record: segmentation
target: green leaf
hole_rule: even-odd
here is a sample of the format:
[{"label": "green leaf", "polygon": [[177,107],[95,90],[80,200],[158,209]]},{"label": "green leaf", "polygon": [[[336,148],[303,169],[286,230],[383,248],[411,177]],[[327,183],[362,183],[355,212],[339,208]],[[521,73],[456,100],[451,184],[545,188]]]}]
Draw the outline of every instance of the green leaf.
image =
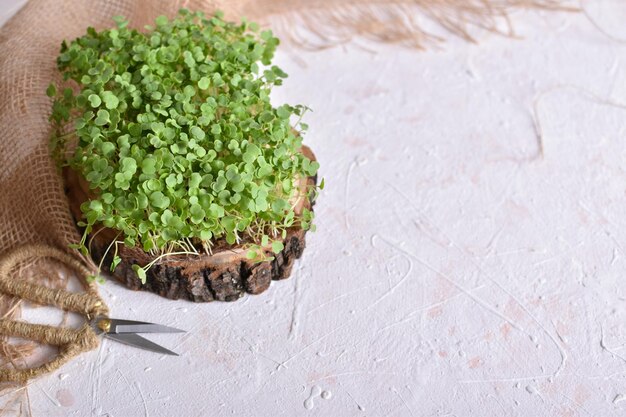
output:
[{"label": "green leaf", "polygon": [[205,212],[199,204],[193,204],[190,208],[191,219],[193,223],[197,224],[201,223],[204,219],[206,214]]},{"label": "green leaf", "polygon": [[142,161],[141,165],[142,169],[142,172],[147,175],[154,175],[156,172],[156,160],[153,158],[147,158]]},{"label": "green leaf", "polygon": [[166,185],[170,188],[172,188],[176,187],[177,183],[176,175],[174,174],[169,174],[166,178],[165,183],[166,181]]},{"label": "green leaf", "polygon": [[244,162],[249,163],[253,162],[260,154],[261,152],[259,148],[256,145],[252,144],[248,144],[242,158]]},{"label": "green leaf", "polygon": [[110,115],[108,111],[104,110],[98,110],[96,120],[95,118],[95,123],[97,126],[101,126],[105,125],[110,122]]},{"label": "green leaf", "polygon": [[157,26],[164,26],[168,24],[168,20],[166,16],[162,15],[161,15],[156,18],[155,22]]},{"label": "green leaf", "polygon": [[146,272],[143,268],[136,264],[135,263],[132,267],[132,268],[135,272],[140,280],[142,284],[145,284],[147,279]]},{"label": "green leaf", "polygon": [[120,170],[125,174],[127,178],[132,177],[136,171],[137,167],[137,163],[135,159],[131,157],[123,157],[120,161]]},{"label": "green leaf", "polygon": [[101,105],[102,102],[100,97],[96,94],[92,94],[88,96],[88,101],[89,99],[90,105],[94,108],[95,108]]},{"label": "green leaf", "polygon": [[213,124],[211,127],[211,133],[215,135],[219,135],[221,132],[221,126],[218,124]]},{"label": "green leaf", "polygon": [[291,116],[291,112],[287,106],[280,106],[277,110],[277,114],[279,118],[283,119],[287,119]]},{"label": "green leaf", "polygon": [[273,168],[272,165],[268,164],[264,164],[266,165],[262,165],[257,171],[257,175],[259,178],[263,178],[269,175],[273,172]]},{"label": "green leaf", "polygon": [[132,123],[129,123],[127,128],[129,133],[133,136],[137,136],[141,135],[142,129],[140,124],[130,122]]},{"label": "green leaf", "polygon": [[54,97],[56,94],[57,90],[55,85],[51,83],[47,88],[46,91],[46,95],[49,97]]},{"label": "green leaf", "polygon": [[115,109],[117,108],[119,104],[119,100],[112,92],[108,91],[105,91],[101,93],[101,96],[102,100],[105,104],[105,107],[110,110]]},{"label": "green leaf", "polygon": [[110,272],[114,272],[116,268],[120,263],[122,259],[120,256],[114,256],[113,260],[110,267]]},{"label": "green leaf", "polygon": [[103,193],[101,196],[102,201],[107,204],[112,204],[115,198],[112,193]]},{"label": "green leaf", "polygon": [[213,218],[220,218],[224,216],[224,208],[214,203],[212,203],[209,208],[208,213],[209,216]]},{"label": "green leaf", "polygon": [[160,191],[156,191],[150,194],[150,202],[152,206],[159,209],[163,209],[169,206],[170,204],[170,199],[166,196]]},{"label": "green leaf", "polygon": [[100,148],[101,151],[104,156],[110,157],[115,151],[116,147],[114,143],[108,142],[104,142]]},{"label": "green leaf", "polygon": [[210,79],[207,77],[202,77],[198,82],[198,88],[202,89],[200,90],[205,90],[209,88],[210,84]]},{"label": "green leaf", "polygon": [[225,189],[225,186],[226,188],[228,182],[226,178],[222,176],[219,176],[216,180],[213,186],[214,191],[219,192]]},{"label": "green leaf", "polygon": [[150,179],[144,183],[145,185],[145,189],[148,191],[162,191],[162,186],[161,181],[160,181],[156,179]]},{"label": "green leaf", "polygon": [[268,123],[274,120],[275,117],[274,116],[271,111],[263,111],[259,116],[259,122],[264,123]]},{"label": "green leaf", "polygon": [[103,206],[101,201],[97,200],[93,200],[89,202],[89,209],[98,212],[102,212],[103,210]]},{"label": "green leaf", "polygon": [[221,223],[225,230],[229,232],[233,232],[235,230],[236,226],[236,220],[237,219],[232,216],[226,216],[221,219]]},{"label": "green leaf", "polygon": [[280,253],[284,248],[284,245],[282,241],[273,241],[272,244],[272,251],[276,254]]},{"label": "green leaf", "polygon": [[117,25],[118,28],[121,29],[125,28],[128,24],[128,21],[122,16],[115,16],[112,18]]},{"label": "green leaf", "polygon": [[197,139],[202,140],[205,138],[205,133],[202,129],[197,126],[192,126],[190,129],[190,133],[192,136],[193,137]]},{"label": "green leaf", "polygon": [[189,186],[190,190],[196,188],[198,188],[202,180],[202,176],[198,173],[194,172],[195,173],[192,173],[190,178],[189,181]]}]

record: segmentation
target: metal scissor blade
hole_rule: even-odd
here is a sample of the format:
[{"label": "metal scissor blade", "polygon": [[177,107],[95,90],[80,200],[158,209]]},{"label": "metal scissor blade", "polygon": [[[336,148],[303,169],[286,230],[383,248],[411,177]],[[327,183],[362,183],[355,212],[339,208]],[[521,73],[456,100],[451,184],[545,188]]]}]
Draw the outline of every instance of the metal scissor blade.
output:
[{"label": "metal scissor blade", "polygon": [[106,333],[104,337],[114,340],[118,342],[142,349],[158,353],[179,356],[178,354],[167,349],[139,335],[130,333],[118,334],[110,333]]},{"label": "metal scissor blade", "polygon": [[129,320],[113,319],[108,319],[110,322],[110,329],[107,333],[183,333],[186,331],[183,330],[163,325]]}]

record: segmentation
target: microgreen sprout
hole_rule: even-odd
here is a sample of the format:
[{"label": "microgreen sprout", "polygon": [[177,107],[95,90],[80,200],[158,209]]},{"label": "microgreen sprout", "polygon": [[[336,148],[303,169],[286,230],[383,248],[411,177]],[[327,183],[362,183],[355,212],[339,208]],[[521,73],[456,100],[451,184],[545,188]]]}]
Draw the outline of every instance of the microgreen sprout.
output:
[{"label": "microgreen sprout", "polygon": [[276,254],[283,249],[282,241],[288,228],[297,224],[310,229],[314,213],[306,209],[296,216],[292,202],[300,178],[315,175],[319,165],[300,153],[305,124],[300,121],[307,108],[300,105],[273,106],[270,102],[271,87],[281,85],[287,74],[271,63],[278,41],[271,31],[260,31],[258,25],[244,21],[239,24],[224,21],[221,12],[209,17],[182,9],[172,21],[162,16],[143,31],[130,29],[125,18],[116,17],[117,28],[99,31],[89,27],[85,35],[68,44],[64,42],[57,62],[64,79],[63,86],[50,84],[46,93],[54,99],[51,118],[56,127],[52,143],[56,158],[84,176],[95,198],[82,204],[84,235],[77,247],[87,254],[86,237],[99,225],[119,231],[121,240],[115,239],[112,270],[120,263],[117,247],[120,242],[129,247],[138,246],[156,257],[149,265],[134,268],[144,283],[147,269],[156,261],[170,254],[208,252],[218,242],[247,245],[250,260],[263,256],[262,247],[270,247]]}]

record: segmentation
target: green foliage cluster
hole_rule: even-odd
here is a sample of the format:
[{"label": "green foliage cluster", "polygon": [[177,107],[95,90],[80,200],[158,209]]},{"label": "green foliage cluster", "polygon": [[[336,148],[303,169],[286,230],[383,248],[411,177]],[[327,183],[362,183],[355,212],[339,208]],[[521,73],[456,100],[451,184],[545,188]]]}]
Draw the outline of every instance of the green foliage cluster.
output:
[{"label": "green foliage cluster", "polygon": [[142,32],[128,28],[125,18],[115,18],[118,27],[98,32],[92,28],[68,45],[64,41],[57,63],[67,86],[63,90],[51,84],[47,92],[54,100],[51,119],[57,127],[52,145],[59,155],[65,155],[73,137],[76,148],[63,161],[84,176],[98,197],[83,204],[85,234],[80,247],[85,248],[85,238],[97,224],[119,230],[127,247],[141,246],[147,253],[164,254],[177,251],[194,252],[201,246],[208,250],[220,238],[231,244],[249,242],[272,245],[275,252],[282,250],[279,238],[298,221],[306,228],[310,228],[313,214],[306,210],[296,217],[291,202],[298,178],[315,175],[319,165],[300,154],[302,132],[308,127],[300,121],[307,107],[284,105],[275,108],[270,102],[270,93],[287,75],[271,62],[278,40],[270,31],[259,31],[258,25],[244,21],[239,24],[224,21],[220,12],[210,17],[182,9],[173,21],[162,16]]}]

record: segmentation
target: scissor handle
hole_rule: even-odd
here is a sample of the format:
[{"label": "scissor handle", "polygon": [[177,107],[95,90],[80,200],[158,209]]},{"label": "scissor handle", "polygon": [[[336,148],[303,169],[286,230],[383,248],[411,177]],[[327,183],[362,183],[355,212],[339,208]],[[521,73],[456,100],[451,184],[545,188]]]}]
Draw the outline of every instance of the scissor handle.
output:
[{"label": "scissor handle", "polygon": [[8,255],[0,265],[0,292],[40,304],[55,306],[67,311],[72,311],[89,316],[106,315],[108,311],[93,287],[85,282],[87,289],[87,293],[75,293],[64,290],[51,288],[11,278],[10,271],[18,264],[29,259],[46,257],[55,259],[70,267],[84,277],[90,274],[90,270],[75,258],[53,247],[42,245],[30,245],[21,247]]},{"label": "scissor handle", "polygon": [[106,312],[103,308],[103,304],[97,295],[90,293],[75,293],[60,289],[54,289],[27,282],[11,282],[6,280],[0,279],[0,292],[13,296],[34,302],[38,304],[55,306],[63,310],[75,312],[92,317]]},{"label": "scissor handle", "polygon": [[[6,319],[0,319],[0,334],[11,337],[16,337],[56,346],[61,346],[70,344],[79,338],[83,329],[75,329],[28,323],[28,322]],[[86,324],[87,328],[90,326]]]},{"label": "scissor handle", "polygon": [[6,319],[0,319],[0,334],[11,337],[17,337],[59,347],[59,354],[51,360],[36,367],[15,369],[0,368],[0,382],[25,382],[29,379],[54,371],[78,354],[95,349],[99,344],[99,339],[89,324],[84,324],[80,329],[62,328],[38,324],[34,324]]}]

